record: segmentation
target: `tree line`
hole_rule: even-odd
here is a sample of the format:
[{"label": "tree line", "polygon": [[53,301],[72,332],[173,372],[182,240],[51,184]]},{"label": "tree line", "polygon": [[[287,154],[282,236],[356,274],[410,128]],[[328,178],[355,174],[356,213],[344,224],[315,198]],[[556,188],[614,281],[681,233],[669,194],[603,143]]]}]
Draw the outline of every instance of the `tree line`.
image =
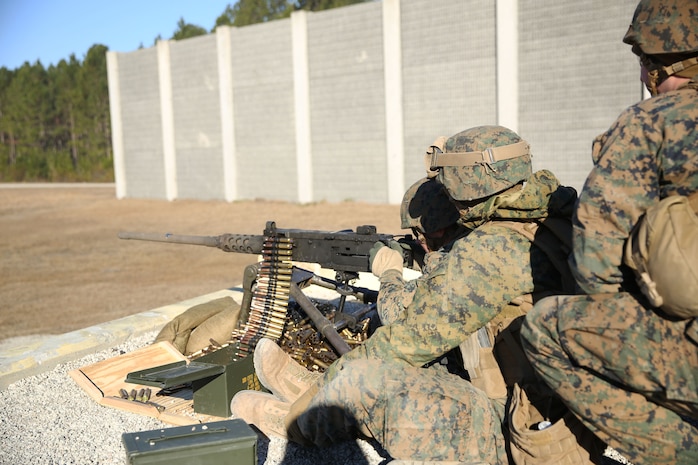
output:
[{"label": "tree line", "polygon": [[[89,48],[82,61],[77,59],[74,54],[54,65],[45,68],[39,60],[32,64],[28,62],[13,70],[0,66],[0,182],[110,182],[114,180],[106,57],[107,47],[101,44],[95,44]],[[210,30],[180,19],[170,40],[179,40],[215,32],[216,28],[223,25],[242,26],[289,17],[292,11],[300,10],[316,11],[373,0],[299,0],[292,2],[285,0],[238,0],[234,5],[229,4]],[[156,36],[154,44],[162,38]]]}]

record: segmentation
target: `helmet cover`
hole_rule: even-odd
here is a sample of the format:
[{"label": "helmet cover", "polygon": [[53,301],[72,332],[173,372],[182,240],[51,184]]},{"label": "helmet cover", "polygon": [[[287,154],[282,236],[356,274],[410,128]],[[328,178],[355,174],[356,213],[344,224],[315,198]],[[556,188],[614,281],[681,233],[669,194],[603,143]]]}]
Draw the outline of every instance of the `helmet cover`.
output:
[{"label": "helmet cover", "polygon": [[434,154],[427,154],[431,171],[438,181],[443,184],[451,197],[458,201],[472,201],[492,196],[528,179],[532,173],[530,147],[520,136],[510,129],[500,126],[479,126],[465,130],[450,137],[445,141],[443,154],[434,148]]},{"label": "helmet cover", "polygon": [[637,6],[630,26],[622,41],[633,46],[633,52],[639,55],[640,51],[647,55],[670,54],[689,54],[693,52],[698,52],[698,3],[694,1],[682,0],[641,0]]}]

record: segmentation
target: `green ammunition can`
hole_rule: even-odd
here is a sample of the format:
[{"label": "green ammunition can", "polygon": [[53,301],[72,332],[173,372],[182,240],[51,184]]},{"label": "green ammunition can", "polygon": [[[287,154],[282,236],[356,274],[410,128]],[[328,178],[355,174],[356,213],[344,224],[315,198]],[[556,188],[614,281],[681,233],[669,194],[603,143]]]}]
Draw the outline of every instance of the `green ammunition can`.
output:
[{"label": "green ammunition can", "polygon": [[129,373],[126,378],[125,382],[166,388],[175,386],[185,383],[191,383],[193,394],[193,408],[195,412],[225,418],[231,416],[230,405],[231,399],[240,390],[264,390],[255,374],[252,354],[243,358],[237,358],[238,347],[234,345],[230,345],[205,355],[188,364],[182,361]]},{"label": "green ammunition can", "polygon": [[257,435],[247,423],[240,419],[233,419],[208,423],[151,430],[122,434],[122,441],[126,451],[127,464],[135,465],[257,465]]}]

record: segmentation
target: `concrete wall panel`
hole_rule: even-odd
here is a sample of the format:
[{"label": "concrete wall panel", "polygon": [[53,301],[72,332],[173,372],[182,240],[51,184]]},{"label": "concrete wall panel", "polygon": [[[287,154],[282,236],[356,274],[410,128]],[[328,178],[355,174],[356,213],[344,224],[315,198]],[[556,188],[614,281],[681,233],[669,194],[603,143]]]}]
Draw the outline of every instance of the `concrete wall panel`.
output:
[{"label": "concrete wall panel", "polygon": [[520,134],[531,143],[534,156],[534,167],[552,169],[563,183],[580,189],[591,167],[591,147],[593,139],[608,128],[622,110],[642,98],[638,64],[629,47],[621,42],[638,1],[632,0],[610,2],[599,0],[574,1],[544,0],[521,0],[519,8],[520,18]]},{"label": "concrete wall panel", "polygon": [[224,199],[224,188],[219,97],[219,89],[215,35],[207,35],[187,40],[170,42],[171,73],[175,135],[176,161],[176,173],[179,196],[183,198],[214,199]]},{"label": "concrete wall panel", "polygon": [[337,9],[309,16],[308,23],[310,102],[310,114],[312,133],[313,181],[316,200],[339,201],[350,199],[377,202],[387,202],[385,150],[385,122],[382,38],[381,26],[382,12],[379,2]]},{"label": "concrete wall panel", "polygon": [[138,198],[166,198],[160,110],[157,58],[156,49],[152,48],[119,55],[119,78],[122,100],[124,161],[126,182],[126,196]]},{"label": "concrete wall panel", "polygon": [[233,29],[231,35],[233,55],[232,59],[234,87],[236,148],[237,157],[238,193],[241,198],[262,198],[296,201],[295,128],[294,123],[293,78],[290,20],[280,20],[274,22]]},{"label": "concrete wall panel", "polygon": [[473,126],[496,123],[496,97],[495,2],[491,0],[451,0],[434,2],[429,0],[407,0],[402,2],[403,83],[404,96],[403,100],[405,129],[405,177],[408,185],[424,176],[423,155],[426,148],[439,136],[449,136]]}]

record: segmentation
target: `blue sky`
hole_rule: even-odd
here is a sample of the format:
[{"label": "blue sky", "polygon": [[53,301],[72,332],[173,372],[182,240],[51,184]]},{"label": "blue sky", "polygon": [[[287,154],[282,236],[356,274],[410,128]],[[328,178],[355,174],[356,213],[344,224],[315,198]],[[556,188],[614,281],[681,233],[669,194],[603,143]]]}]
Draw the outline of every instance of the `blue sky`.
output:
[{"label": "blue sky", "polygon": [[179,19],[183,18],[188,23],[198,25],[210,31],[213,27],[218,16],[223,13],[228,4],[234,5],[235,0],[59,0],[0,0],[0,66],[15,70],[26,61],[33,63],[39,60],[46,67],[74,54],[81,62],[89,48],[96,43],[106,45],[110,51],[127,52],[138,49],[141,44],[145,47],[152,47],[158,34],[164,39],[170,38],[176,30]]}]

